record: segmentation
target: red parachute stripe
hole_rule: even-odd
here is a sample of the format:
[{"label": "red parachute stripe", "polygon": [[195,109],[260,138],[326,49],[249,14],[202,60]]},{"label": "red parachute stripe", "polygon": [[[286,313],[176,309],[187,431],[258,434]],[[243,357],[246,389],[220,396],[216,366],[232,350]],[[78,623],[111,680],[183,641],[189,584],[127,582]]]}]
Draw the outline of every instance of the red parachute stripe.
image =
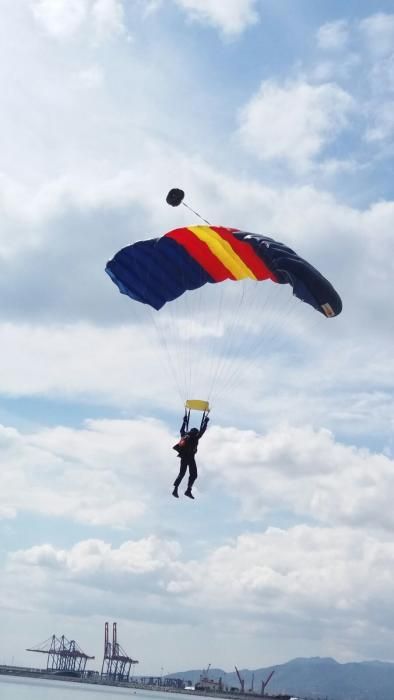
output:
[{"label": "red parachute stripe", "polygon": [[253,273],[258,280],[270,279],[276,283],[278,280],[275,274],[269,269],[261,258],[259,258],[247,241],[241,241],[231,234],[238,230],[222,227],[211,226],[212,229],[220,235],[223,239],[229,243],[234,251]]},{"label": "red parachute stripe", "polygon": [[216,282],[224,281],[226,279],[236,279],[232,274],[209,249],[207,245],[201,241],[187,228],[179,228],[168,233],[164,236],[171,238],[181,245],[191,256],[212,278]]}]

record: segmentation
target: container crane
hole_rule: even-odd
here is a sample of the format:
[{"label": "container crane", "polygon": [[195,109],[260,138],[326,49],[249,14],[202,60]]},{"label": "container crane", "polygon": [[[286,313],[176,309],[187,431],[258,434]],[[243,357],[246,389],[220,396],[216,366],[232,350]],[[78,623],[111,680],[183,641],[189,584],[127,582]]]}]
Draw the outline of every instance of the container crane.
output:
[{"label": "container crane", "polygon": [[35,647],[26,650],[29,651],[43,653],[47,655],[47,672],[63,673],[69,675],[82,675],[85,670],[87,661],[95,658],[94,656],[90,656],[83,652],[75,640],[69,640],[63,635],[58,639],[54,633],[51,637],[39,645]]}]

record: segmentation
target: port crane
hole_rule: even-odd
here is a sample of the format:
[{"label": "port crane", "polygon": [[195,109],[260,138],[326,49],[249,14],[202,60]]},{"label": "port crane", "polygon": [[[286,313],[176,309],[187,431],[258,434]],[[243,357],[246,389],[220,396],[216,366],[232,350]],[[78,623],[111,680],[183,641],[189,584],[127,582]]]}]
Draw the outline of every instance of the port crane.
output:
[{"label": "port crane", "polygon": [[262,681],[261,690],[261,695],[264,696],[266,687],[271,679],[274,673],[275,673],[275,669],[273,669],[270,673],[265,680]]},{"label": "port crane", "polygon": [[211,663],[209,663],[207,669],[203,671],[200,677],[200,681],[204,681],[204,680],[208,681],[208,675],[211,665]]},{"label": "port crane", "polygon": [[95,658],[94,656],[90,656],[83,652],[75,640],[68,640],[63,634],[59,639],[54,633],[51,637],[35,647],[26,650],[29,651],[43,653],[47,655],[47,671],[61,673],[78,675],[84,672],[87,661]]},{"label": "port crane", "polygon": [[238,668],[235,665],[235,668],[238,678],[241,688],[241,692],[244,693],[244,679],[241,678]]},{"label": "port crane", "polygon": [[254,673],[252,673],[251,686],[249,690],[250,693],[254,693]]},{"label": "port crane", "polygon": [[109,637],[109,623],[106,621],[105,626],[104,653],[101,674],[101,679],[116,681],[124,681],[128,682],[130,677],[131,666],[139,662],[133,659],[127,655],[120,645],[117,638],[117,623],[113,622],[113,627],[112,644]]}]

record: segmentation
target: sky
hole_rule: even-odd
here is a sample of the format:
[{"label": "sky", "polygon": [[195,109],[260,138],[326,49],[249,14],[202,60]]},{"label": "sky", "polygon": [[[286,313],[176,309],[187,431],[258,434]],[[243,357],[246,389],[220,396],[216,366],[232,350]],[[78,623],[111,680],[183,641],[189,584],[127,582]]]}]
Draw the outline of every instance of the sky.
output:
[{"label": "sky", "polygon": [[[375,659],[393,661],[394,494],[394,329],[392,304],[394,269],[394,17],[392,0],[293,0],[0,0],[0,220],[0,454],[2,479],[0,493],[0,663],[43,664],[46,658],[24,651],[55,635],[75,639],[86,653],[97,656],[90,668],[101,668],[105,621],[117,621],[120,644],[139,664],[137,673],[157,675],[195,668],[259,668],[302,656],[331,656],[342,662]],[[121,248],[137,240],[158,237],[173,228],[202,223],[189,209],[169,207],[164,200],[170,187],[182,187],[190,207],[215,224],[268,235],[294,248],[330,280],[343,298],[343,314],[330,320],[292,298],[291,289],[268,282],[252,287],[229,283],[188,295],[159,315],[121,295],[105,273],[105,264]],[[211,422],[197,454],[199,472],[194,501],[170,496],[178,465],[175,451],[185,398],[211,399]]]}]

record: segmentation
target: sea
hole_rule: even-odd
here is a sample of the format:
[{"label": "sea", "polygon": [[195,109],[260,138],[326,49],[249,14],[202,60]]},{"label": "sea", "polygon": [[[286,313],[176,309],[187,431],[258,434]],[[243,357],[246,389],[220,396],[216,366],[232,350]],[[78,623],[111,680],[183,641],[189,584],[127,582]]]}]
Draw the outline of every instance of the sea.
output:
[{"label": "sea", "polygon": [[130,688],[122,688],[63,681],[57,681],[19,677],[10,677],[0,676],[0,700],[117,700],[123,700],[127,697],[136,700],[190,700],[190,695],[156,691],[148,691]]}]

